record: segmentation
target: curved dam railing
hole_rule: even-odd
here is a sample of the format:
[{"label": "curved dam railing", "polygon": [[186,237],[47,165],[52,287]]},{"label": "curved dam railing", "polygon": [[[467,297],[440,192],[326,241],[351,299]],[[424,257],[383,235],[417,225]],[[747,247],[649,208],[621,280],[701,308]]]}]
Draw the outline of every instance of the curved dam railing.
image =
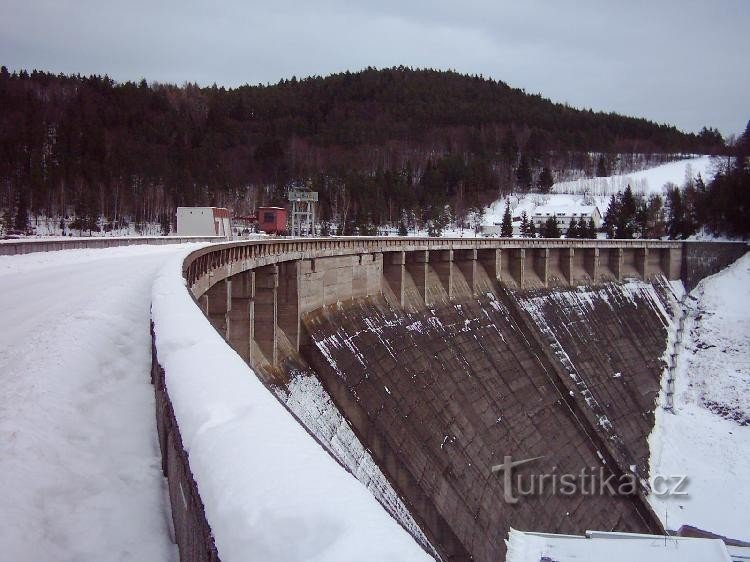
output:
[{"label": "curved dam railing", "polygon": [[[643,426],[628,427],[616,419],[613,431],[602,413],[582,405],[574,396],[581,384],[554,350],[554,325],[545,331],[536,316],[528,313],[529,301],[512,295],[532,295],[579,286],[594,287],[635,279],[645,281],[682,279],[688,288],[737,259],[748,249],[743,243],[701,243],[666,241],[370,238],[328,238],[324,239],[279,239],[219,244],[197,250],[184,259],[182,271],[188,290],[212,325],[272,392],[288,384],[293,373],[306,372],[317,376],[362,443],[369,450],[426,535],[438,555],[446,559],[494,559],[503,546],[482,547],[482,531],[505,520],[480,521],[492,508],[460,508],[450,503],[461,499],[460,482],[449,473],[456,470],[458,459],[445,464],[439,486],[433,490],[413,476],[425,467],[401,467],[406,441],[395,446],[374,421],[384,404],[360,400],[349,381],[363,360],[358,350],[325,348],[335,330],[350,328],[353,335],[370,330],[374,320],[362,316],[381,313],[379,340],[372,341],[371,350],[381,346],[384,327],[398,326],[401,319],[387,316],[397,309],[407,318],[436,326],[442,309],[446,320],[464,305],[475,315],[489,318],[482,329],[507,325],[507,333],[498,331],[505,346],[486,355],[491,363],[511,356],[519,368],[508,375],[510,387],[507,400],[530,400],[526,382],[512,380],[520,372],[529,372],[532,388],[547,389],[549,404],[533,408],[536,413],[554,409],[549,425],[562,428],[557,439],[563,447],[573,443],[578,457],[600,459],[614,475],[629,471],[634,453],[629,437],[619,441],[619,433],[638,435]],[[180,418],[175,416],[155,342],[153,371],[157,394],[157,420],[181,558],[207,560],[218,558],[193,472],[180,435]],[[592,518],[611,512],[607,524],[622,530],[661,531],[661,525],[639,491],[625,501],[592,503]],[[566,513],[586,510],[581,506],[540,502],[503,508],[525,522],[536,513],[541,526],[572,531],[576,526],[563,522]],[[633,409],[654,400],[652,390],[642,398],[631,388]],[[658,326],[652,333],[652,356],[661,344]],[[460,458],[462,462],[492,456],[470,451]],[[451,520],[446,513],[467,509],[463,519]],[[381,376],[390,377],[400,368],[396,361]],[[535,442],[532,423],[521,438]],[[422,346],[438,333],[424,329]],[[627,333],[637,332],[639,318],[634,316]],[[502,371],[502,364],[484,369],[490,374]],[[586,359],[602,365],[608,358],[598,356]],[[489,392],[486,381],[471,392]],[[438,449],[446,450],[451,438],[448,434]],[[441,397],[443,409],[452,399]],[[559,345],[577,345],[562,338]],[[459,411],[453,414],[454,421],[464,415]],[[437,361],[445,345],[434,353]],[[310,427],[311,438],[321,439]],[[482,506],[481,496],[471,505]],[[414,361],[432,361],[415,355]],[[624,407],[620,420],[628,418]]]}]

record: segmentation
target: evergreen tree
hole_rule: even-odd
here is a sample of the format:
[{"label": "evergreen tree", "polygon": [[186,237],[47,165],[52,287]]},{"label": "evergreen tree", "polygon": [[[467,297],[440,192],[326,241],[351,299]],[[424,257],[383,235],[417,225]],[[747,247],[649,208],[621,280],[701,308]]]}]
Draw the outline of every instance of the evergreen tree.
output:
[{"label": "evergreen tree", "polygon": [[521,218],[520,229],[520,233],[521,237],[528,237],[529,233],[529,220],[526,211],[523,211]]},{"label": "evergreen tree", "polygon": [[620,200],[619,218],[617,216],[617,229],[615,235],[617,239],[632,239],[637,230],[636,221],[636,216],[638,205],[629,184],[621,195]]},{"label": "evergreen tree", "polygon": [[533,219],[534,218],[530,218],[528,222],[527,233],[528,237],[532,238],[536,238],[537,236],[537,232],[535,223]]},{"label": "evergreen tree", "polygon": [[585,219],[582,215],[577,222],[577,238],[582,239],[587,238],[587,223]]},{"label": "evergreen tree", "polygon": [[527,191],[531,188],[532,182],[532,176],[528,161],[525,155],[521,157],[519,165],[516,171],[516,180],[518,188],[523,191]]},{"label": "evergreen tree", "polygon": [[553,217],[549,217],[546,221],[543,227],[542,236],[544,238],[560,238],[562,233],[561,232],[557,220]]},{"label": "evergreen tree", "polygon": [[616,236],[618,221],[619,221],[621,205],[618,196],[612,195],[603,219],[603,227],[606,234],[607,238],[612,239]]},{"label": "evergreen tree", "polygon": [[668,215],[666,228],[669,239],[676,239],[685,238],[684,233],[684,210],[681,193],[678,187],[674,185],[667,190],[667,211]]},{"label": "evergreen tree", "polygon": [[591,239],[596,239],[597,236],[596,227],[593,217],[590,217],[587,225],[586,232],[585,236],[581,236],[584,238]]},{"label": "evergreen tree", "polygon": [[551,189],[554,184],[554,178],[551,171],[548,167],[544,167],[540,175],[538,182],[539,191],[542,193],[549,193]]},{"label": "evergreen tree", "polygon": [[513,232],[512,217],[510,209],[510,203],[507,199],[506,206],[501,225],[501,237],[509,238],[513,236]]},{"label": "evergreen tree", "polygon": [[648,204],[645,202],[641,202],[638,206],[636,211],[634,225],[635,223],[634,237],[639,238],[648,238],[649,226],[649,219]]},{"label": "evergreen tree", "polygon": [[645,238],[661,239],[665,234],[664,213],[664,205],[661,196],[653,193],[649,198],[647,205],[647,230],[641,235]]},{"label": "evergreen tree", "polygon": [[579,223],[575,218],[571,218],[568,228],[565,235],[567,239],[572,239],[581,238],[581,232],[579,228]]}]

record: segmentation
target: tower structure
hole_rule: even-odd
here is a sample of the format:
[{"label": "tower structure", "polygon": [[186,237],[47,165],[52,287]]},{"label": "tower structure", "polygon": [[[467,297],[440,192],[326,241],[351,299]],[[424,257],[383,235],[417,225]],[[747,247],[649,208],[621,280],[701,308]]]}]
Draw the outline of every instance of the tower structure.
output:
[{"label": "tower structure", "polygon": [[315,235],[315,208],[318,201],[318,193],[305,186],[293,186],[289,188],[288,199],[292,205],[291,212],[291,236],[311,236]]}]

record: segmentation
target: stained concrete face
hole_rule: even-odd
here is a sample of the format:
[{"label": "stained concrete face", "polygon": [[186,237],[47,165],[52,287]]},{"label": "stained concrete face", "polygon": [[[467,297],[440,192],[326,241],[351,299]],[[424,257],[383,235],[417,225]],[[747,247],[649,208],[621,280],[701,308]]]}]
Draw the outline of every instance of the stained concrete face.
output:
[{"label": "stained concrete face", "polygon": [[[503,480],[492,473],[492,466],[503,462],[505,454],[517,459],[544,457],[514,472],[527,479],[531,474],[578,474],[582,468],[603,466],[600,456],[610,435],[600,434],[585,417],[586,397],[571,395],[553,360],[530,336],[528,324],[519,323],[524,295],[501,292],[499,298],[489,295],[407,313],[379,298],[362,299],[343,306],[325,308],[305,316],[304,323],[310,339],[302,350],[333,399],[411,509],[413,515],[441,554],[448,559],[503,560],[508,527],[563,533],[580,533],[591,527],[640,532],[659,530],[640,502],[630,497],[552,495],[547,491],[512,504],[505,502]],[[581,354],[573,356],[583,374],[591,378],[591,393],[607,407],[624,440],[641,461],[660,372],[658,360],[665,342],[665,329],[652,310],[627,299],[604,301],[605,297],[588,297],[600,301],[590,315],[599,321],[563,345]],[[625,362],[629,364],[627,380],[592,378],[609,359],[585,354],[578,346],[586,342],[611,351],[613,364],[607,366],[607,372]],[[589,315],[575,317],[577,312],[552,298],[543,315],[565,324],[572,318],[585,322]],[[634,329],[640,321],[654,324],[647,337]],[[627,316],[624,326],[620,324],[619,314]]]},{"label": "stained concrete face", "polygon": [[515,292],[513,298],[531,320],[531,326],[552,361],[561,368],[568,391],[572,393],[590,423],[613,448],[612,454],[617,457],[622,466],[636,466],[640,475],[647,476],[649,451],[646,439],[653,426],[654,414],[659,394],[663,365],[662,358],[666,345],[666,328],[673,314],[676,301],[663,278],[652,283],[635,282],[569,289]]}]

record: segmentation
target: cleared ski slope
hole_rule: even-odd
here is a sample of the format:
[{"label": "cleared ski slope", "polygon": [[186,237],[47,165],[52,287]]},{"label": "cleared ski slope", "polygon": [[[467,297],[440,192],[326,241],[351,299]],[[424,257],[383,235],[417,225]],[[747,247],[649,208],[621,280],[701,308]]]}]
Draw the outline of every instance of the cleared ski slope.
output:
[{"label": "cleared ski slope", "polygon": [[132,560],[145,561],[177,560],[177,550],[170,540],[170,520],[155,431],[153,391],[150,384],[149,310],[153,278],[166,259],[197,245],[148,247],[140,246],[95,250],[78,250],[0,257],[0,481],[4,487],[0,502],[0,550],[4,560],[44,561]]}]

